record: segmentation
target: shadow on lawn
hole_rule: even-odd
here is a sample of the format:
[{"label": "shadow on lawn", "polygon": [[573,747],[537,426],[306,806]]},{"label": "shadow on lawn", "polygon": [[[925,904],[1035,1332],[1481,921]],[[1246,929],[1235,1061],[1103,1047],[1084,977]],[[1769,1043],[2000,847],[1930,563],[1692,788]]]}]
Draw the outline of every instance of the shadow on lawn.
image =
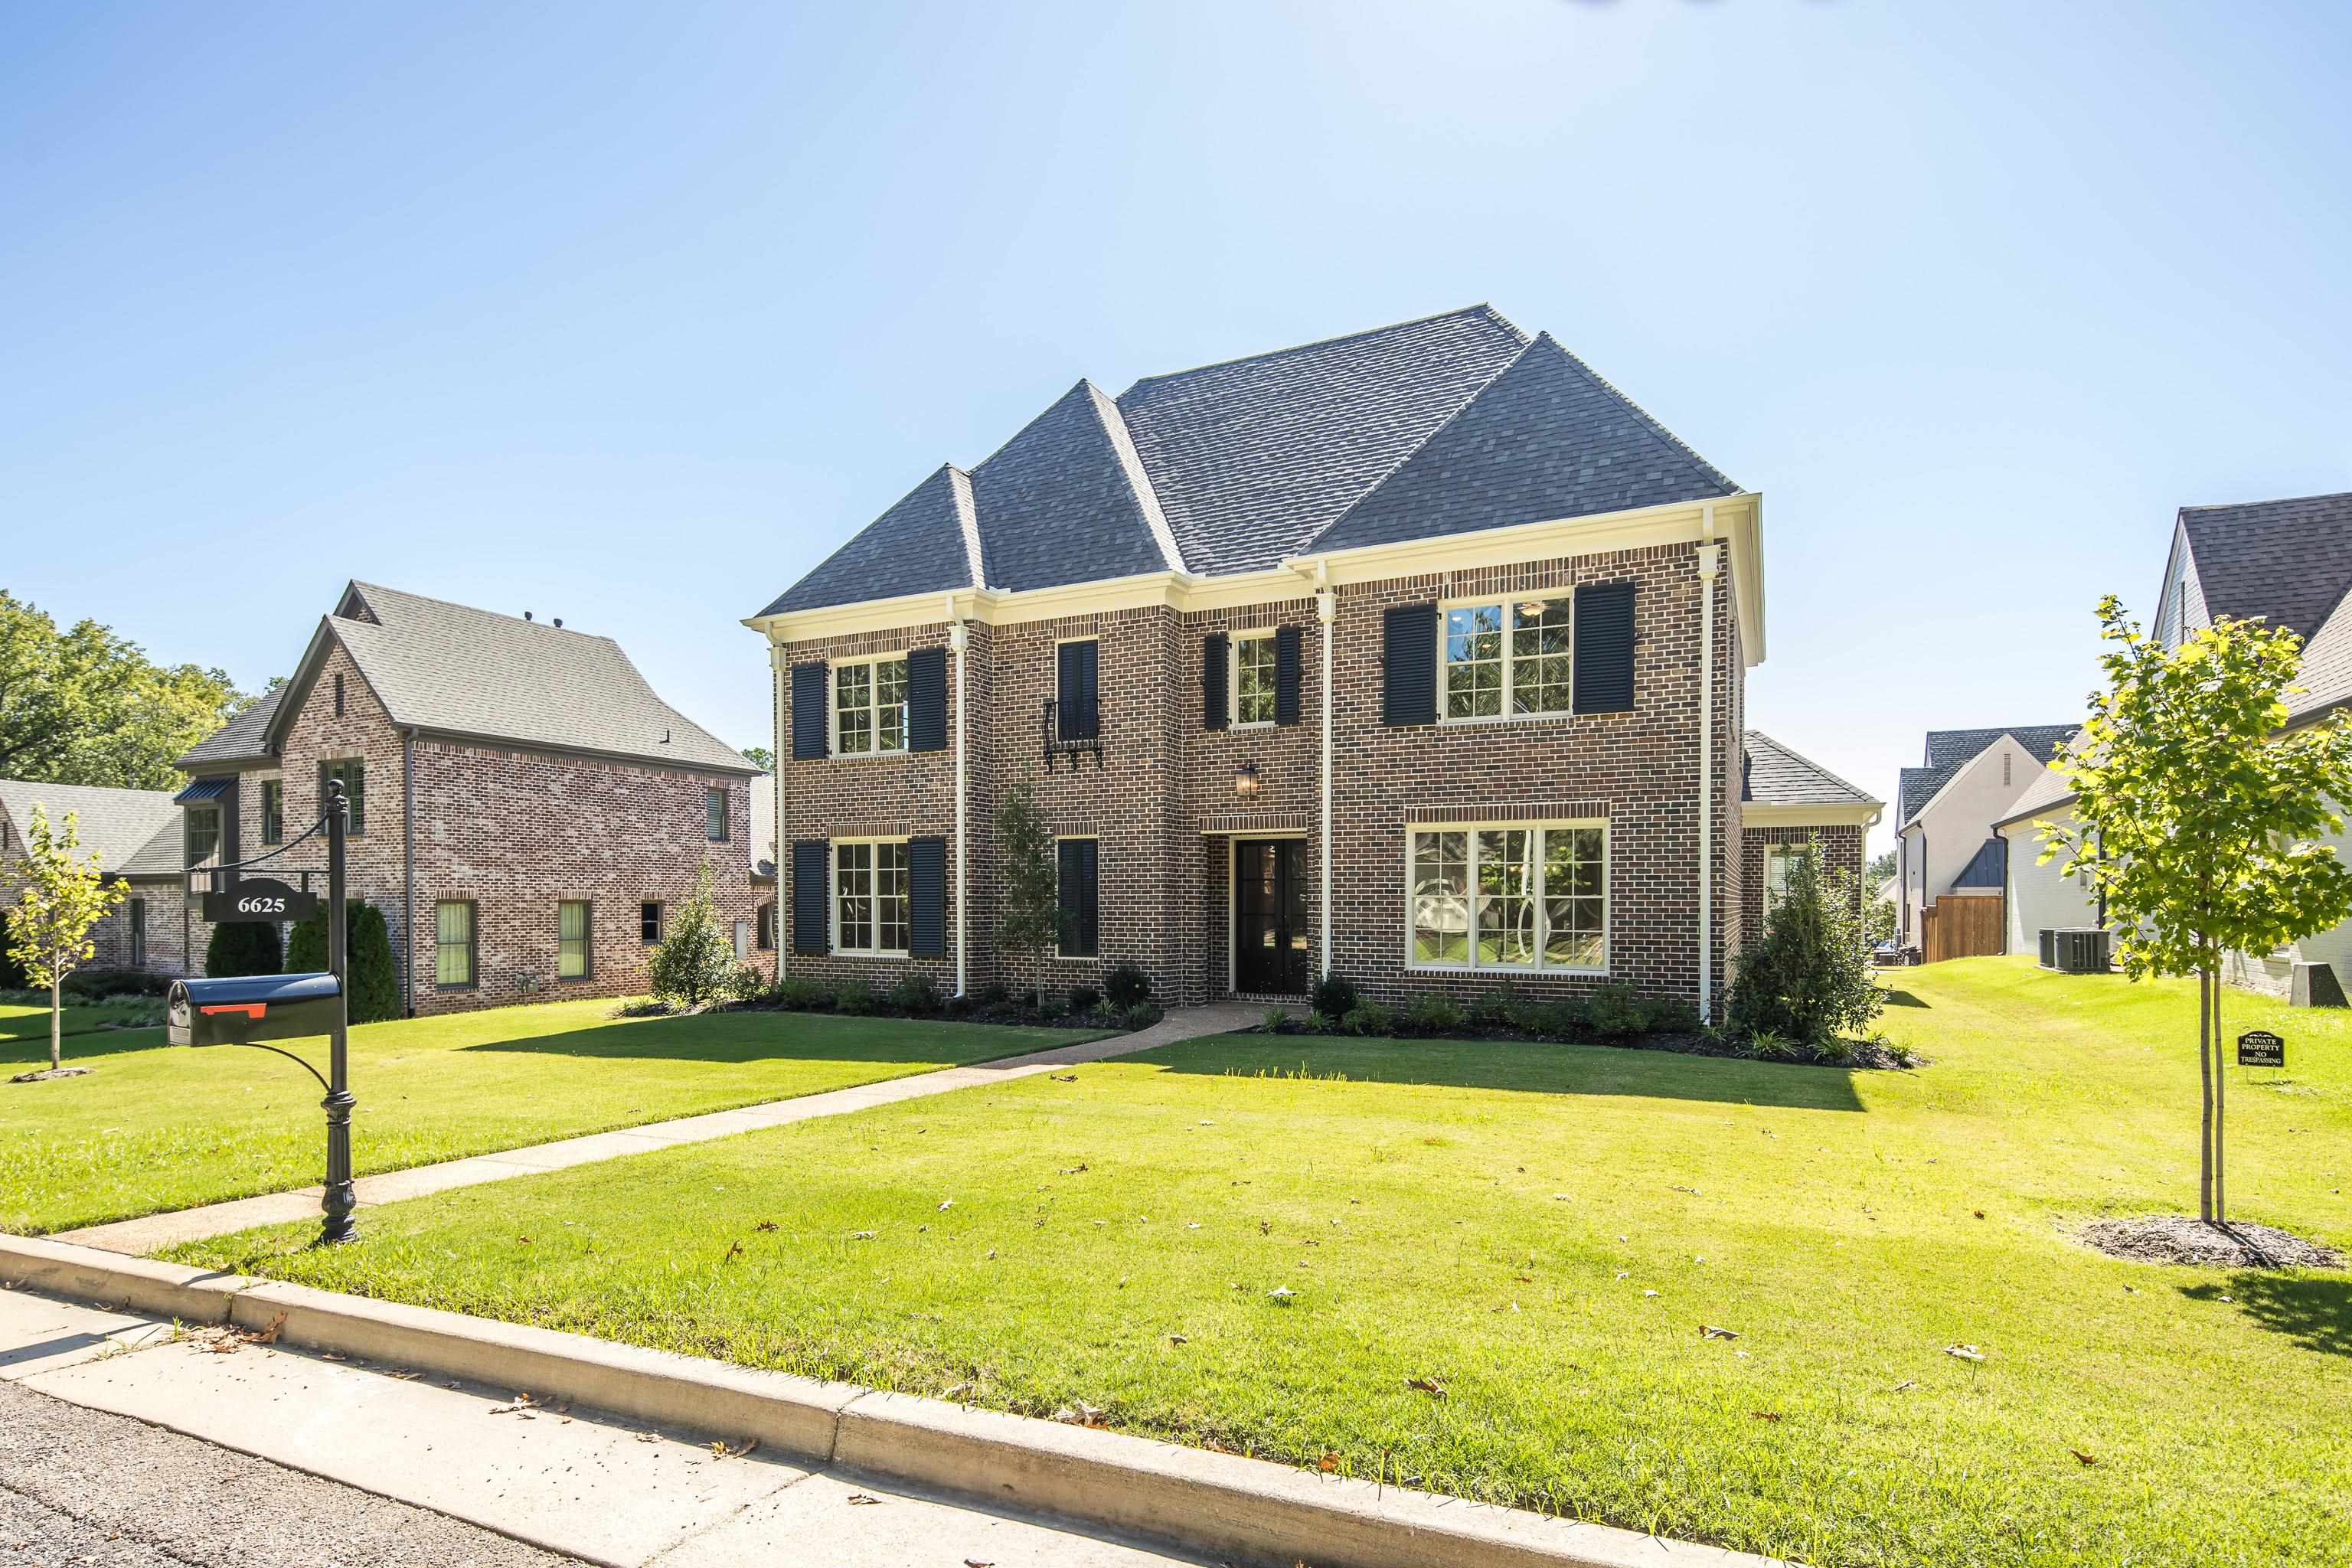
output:
[{"label": "shadow on lawn", "polygon": [[461,1052],[550,1054],[591,1059],[690,1060],[740,1063],[784,1058],[922,1065],[950,1065],[1021,1055],[1089,1036],[959,1023],[755,1011],[647,1018],[530,1037],[478,1042],[458,1047]]},{"label": "shadow on lawn", "polygon": [[[131,1029],[105,1030],[65,1034],[60,1046],[69,1066],[73,1059],[109,1057],[137,1051],[163,1048],[167,1041],[162,1026]],[[46,1067],[48,1043],[47,1019],[41,1019],[38,1033],[27,1036],[0,1034],[0,1065],[32,1062],[36,1058]]]},{"label": "shadow on lawn", "polygon": [[1930,1005],[1912,993],[1899,989],[1889,989],[1885,994],[1885,1001],[1887,1005],[1927,1010]]},{"label": "shadow on lawn", "polygon": [[1193,1075],[1284,1077],[1551,1094],[1669,1099],[1784,1108],[1859,1112],[1864,1110],[1849,1070],[1792,1064],[1764,1063],[1634,1047],[1491,1042],[1234,1035],[1157,1047],[1129,1059]]},{"label": "shadow on lawn", "polygon": [[2352,1355],[2352,1280],[2340,1276],[2285,1275],[2256,1271],[2234,1272],[2226,1289],[2217,1284],[2202,1284],[2183,1288],[2183,1296],[2201,1301],[2216,1301],[2225,1295],[2259,1326],[2291,1338],[2306,1349],[2336,1355]]}]

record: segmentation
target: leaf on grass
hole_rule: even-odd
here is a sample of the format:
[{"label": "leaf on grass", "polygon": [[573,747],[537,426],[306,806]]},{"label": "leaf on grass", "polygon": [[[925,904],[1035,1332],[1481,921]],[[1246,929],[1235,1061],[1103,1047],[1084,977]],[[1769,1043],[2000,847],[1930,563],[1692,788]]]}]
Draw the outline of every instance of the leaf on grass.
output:
[{"label": "leaf on grass", "polygon": [[1901,1392],[1908,1390],[1916,1386],[1916,1380],[1906,1379],[1892,1387],[1891,1392]]},{"label": "leaf on grass", "polygon": [[1334,1451],[1325,1451],[1318,1460],[1318,1468],[1320,1472],[1328,1474],[1337,1471],[1339,1462],[1339,1456]]},{"label": "leaf on grass", "polygon": [[1515,1279],[1518,1282],[1532,1282],[1532,1277],[1525,1274],[1515,1275]]},{"label": "leaf on grass", "polygon": [[755,1226],[755,1230],[765,1233],[772,1233],[780,1230],[778,1223],[772,1220],[763,1220]]},{"label": "leaf on grass", "polygon": [[1504,1302],[1490,1309],[1490,1312],[1498,1313],[1506,1311],[1517,1312],[1521,1310],[1516,1301]]},{"label": "leaf on grass", "polygon": [[2069,1452],[2084,1468],[2096,1465],[2098,1461],[2095,1456],[2078,1449],[2069,1448]]},{"label": "leaf on grass", "polygon": [[952,1206],[955,1200],[950,1198],[939,1204],[938,1212],[943,1212]]},{"label": "leaf on grass", "polygon": [[1057,1422],[1088,1427],[1099,1427],[1103,1426],[1104,1410],[1080,1400],[1056,1410],[1050,1418]]},{"label": "leaf on grass", "polygon": [[1176,1333],[1169,1336],[1171,1346],[1181,1346],[1189,1342],[1189,1337],[1181,1333]]},{"label": "leaf on grass", "polygon": [[876,1233],[871,1230],[861,1230],[849,1233],[848,1239],[856,1240],[871,1240],[876,1238]]},{"label": "leaf on grass", "polygon": [[1404,1384],[1410,1389],[1426,1393],[1441,1400],[1447,1397],[1447,1390],[1441,1378],[1407,1378]]},{"label": "leaf on grass", "polygon": [[1986,1355],[1977,1347],[1968,1344],[1956,1344],[1946,1347],[1945,1354],[1959,1359],[1979,1363],[1987,1359]]},{"label": "leaf on grass", "polygon": [[1077,1082],[1076,1074],[1050,1074],[1049,1078],[1051,1081],[1063,1082]]},{"label": "leaf on grass", "polygon": [[1724,1340],[1735,1340],[1741,1337],[1738,1331],[1717,1326],[1702,1324],[1700,1331],[1703,1338]]},{"label": "leaf on grass", "polygon": [[1670,1190],[1695,1195],[1702,1195],[1699,1189],[1691,1186],[1677,1184],[1672,1184]]},{"label": "leaf on grass", "polygon": [[1661,1292],[1654,1289],[1645,1289],[1643,1295],[1646,1298],[1655,1298],[1659,1296]]},{"label": "leaf on grass", "polygon": [[517,1239],[520,1244],[527,1246],[532,1245],[532,1238],[525,1235],[519,1235]]},{"label": "leaf on grass", "polygon": [[1286,1303],[1297,1294],[1286,1286],[1279,1286],[1266,1293],[1269,1298]]},{"label": "leaf on grass", "polygon": [[884,1500],[859,1492],[851,1494],[846,1500],[849,1504],[855,1506],[870,1506],[880,1505]]},{"label": "leaf on grass", "polygon": [[1981,1220],[1986,1217],[1985,1211],[1978,1209],[1973,1211],[1974,1216],[1978,1219]]},{"label": "leaf on grass", "polygon": [[744,1255],[744,1249],[739,1240],[732,1242],[727,1254],[721,1259],[722,1265],[730,1261],[734,1258]]},{"label": "leaf on grass", "polygon": [[1783,1420],[1783,1415],[1776,1411],[1756,1410],[1751,1412],[1751,1417],[1777,1424]]}]

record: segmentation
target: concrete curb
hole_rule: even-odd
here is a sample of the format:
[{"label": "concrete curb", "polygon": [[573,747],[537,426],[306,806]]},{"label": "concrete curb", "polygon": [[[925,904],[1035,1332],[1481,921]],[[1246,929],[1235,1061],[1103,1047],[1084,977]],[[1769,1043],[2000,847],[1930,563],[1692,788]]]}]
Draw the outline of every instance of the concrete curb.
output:
[{"label": "concrete curb", "polygon": [[1242,1561],[1337,1568],[1782,1568],[1782,1561],[1362,1481],[1319,1476],[1282,1465],[1134,1436],[632,1347],[569,1333],[133,1258],[76,1244],[0,1235],[0,1280],[193,1322],[277,1330],[280,1342],[576,1402],[657,1425],[760,1442],[788,1454]]}]

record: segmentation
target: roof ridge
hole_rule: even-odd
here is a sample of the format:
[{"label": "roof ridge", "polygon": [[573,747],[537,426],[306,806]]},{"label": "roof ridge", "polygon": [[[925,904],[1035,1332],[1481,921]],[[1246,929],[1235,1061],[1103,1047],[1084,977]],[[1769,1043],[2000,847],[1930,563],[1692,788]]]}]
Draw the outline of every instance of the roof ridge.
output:
[{"label": "roof ridge", "polygon": [[127,786],[101,785],[77,784],[65,781],[46,781],[17,778],[0,778],[0,789],[17,787],[42,789],[59,788],[142,796],[155,795],[170,795],[173,791],[139,789]]},{"label": "roof ridge", "polygon": [[986,587],[982,542],[970,473],[950,462],[943,464],[941,471],[947,476],[950,500],[965,551],[968,574],[972,588]]},{"label": "roof ridge", "polygon": [[2332,500],[2352,500],[2352,489],[2298,496],[2267,498],[2258,500],[2181,505],[2177,510],[2180,513],[2198,511],[2231,510],[2259,506],[2273,506]]},{"label": "roof ridge", "polygon": [[[616,642],[610,635],[589,633],[577,628],[563,626],[552,620],[542,621],[527,615],[518,616],[457,601],[416,593],[383,584],[364,583],[353,578],[349,584],[354,588],[387,594],[446,609],[458,610],[554,632],[560,632],[610,642]],[[340,616],[330,610],[326,618],[358,625],[376,625],[380,630],[394,630],[382,625]]]},{"label": "roof ridge", "polygon": [[1081,384],[1088,390],[1091,403],[1168,570],[1181,574],[1185,569],[1184,559],[1118,401],[1090,378],[1082,378]]},{"label": "roof ridge", "polygon": [[1624,404],[1654,436],[1657,437],[1695,462],[1702,470],[1737,493],[1743,488],[1720,470],[1624,391],[1598,372],[1573,351],[1546,330],[1538,334],[1537,342],[1548,341],[1590,378]]},{"label": "roof ridge", "polygon": [[1487,302],[1478,303],[1303,342],[1275,350],[1234,356],[1136,378],[1119,396],[1122,400],[1147,384],[1206,371],[1284,357],[1314,349],[1328,347],[1449,318],[1482,313],[1519,338],[1523,348],[1533,340]]}]

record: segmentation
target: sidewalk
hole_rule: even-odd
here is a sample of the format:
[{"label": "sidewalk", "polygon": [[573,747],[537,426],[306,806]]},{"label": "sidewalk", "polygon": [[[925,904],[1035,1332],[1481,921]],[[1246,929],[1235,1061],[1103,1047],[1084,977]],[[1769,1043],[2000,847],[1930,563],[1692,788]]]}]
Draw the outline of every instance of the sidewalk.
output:
[{"label": "sidewalk", "polygon": [[[354,1184],[362,1209],[462,1187],[875,1108],[1127,1055],[1182,1040],[1251,1027],[1260,1022],[1265,1008],[1238,1002],[1176,1009],[1147,1030],[991,1062],[938,1071],[363,1177]],[[268,1194],[63,1232],[52,1238],[142,1256],[190,1241],[265,1226],[319,1217],[320,1188],[312,1186],[291,1192]],[[362,1100],[355,1137],[364,1137],[364,1087]]]},{"label": "sidewalk", "polygon": [[[650,1428],[618,1417],[549,1405],[516,1407],[524,1390],[437,1382],[394,1368],[252,1342],[221,1328],[182,1336],[167,1320],[73,1304],[21,1290],[0,1290],[0,1381],[90,1410],[114,1413],[586,1562],[620,1567],[698,1568],[767,1560],[866,1568],[991,1563],[995,1568],[1146,1568],[1199,1561],[1138,1549],[1106,1537],[760,1453],[721,1455],[711,1446],[730,1435]],[[369,1546],[331,1493],[293,1488],[277,1519],[223,1519],[215,1507],[222,1456],[200,1446],[142,1445],[135,1480],[149,1500],[131,1515],[114,1506],[122,1454],[109,1468],[117,1486],[81,1488],[48,1446],[0,1441],[0,1494],[18,1493],[66,1524],[163,1544],[172,1562],[255,1562],[254,1552],[195,1555],[189,1547],[226,1546],[233,1530],[273,1538],[307,1526],[313,1544],[303,1563],[414,1561],[529,1563],[529,1552],[466,1551],[469,1536],[411,1521],[412,1556]],[[9,1432],[63,1424],[3,1389]],[[257,1510],[278,1508],[266,1479],[247,1486]]]}]

